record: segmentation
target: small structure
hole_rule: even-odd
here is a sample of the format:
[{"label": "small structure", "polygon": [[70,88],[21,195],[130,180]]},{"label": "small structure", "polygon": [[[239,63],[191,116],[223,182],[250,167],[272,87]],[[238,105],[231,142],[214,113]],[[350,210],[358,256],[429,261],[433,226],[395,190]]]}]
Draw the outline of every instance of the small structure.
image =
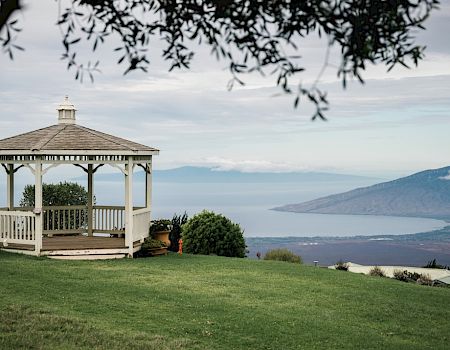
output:
[{"label": "small structure", "polygon": [[[7,173],[7,208],[0,208],[0,249],[39,256],[44,255],[69,258],[101,258],[132,257],[134,252],[140,249],[141,244],[148,235],[151,216],[152,176],[152,156],[159,154],[159,150],[117,137],[77,125],[75,116],[76,110],[66,97],[58,109],[58,124],[1,140],[0,141],[0,163]],[[88,191],[88,204],[83,206],[44,207],[42,190],[43,176],[52,168],[64,164],[71,164],[82,168],[87,175]],[[125,186],[125,206],[97,206],[93,202],[94,174],[98,168],[105,165],[109,165],[118,169],[124,174]],[[35,208],[14,207],[14,174],[21,168],[28,168],[35,177]],[[146,176],[145,189],[146,195],[145,207],[133,207],[133,170],[136,165],[144,169]]]}]

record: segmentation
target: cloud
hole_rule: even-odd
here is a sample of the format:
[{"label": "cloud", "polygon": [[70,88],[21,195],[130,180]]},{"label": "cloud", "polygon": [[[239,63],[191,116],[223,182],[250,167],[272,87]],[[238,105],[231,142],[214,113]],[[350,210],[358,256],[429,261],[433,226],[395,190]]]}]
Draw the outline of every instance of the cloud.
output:
[{"label": "cloud", "polygon": [[255,159],[251,160],[242,160],[217,157],[209,157],[195,163],[196,165],[212,167],[216,171],[226,171],[235,170],[243,172],[267,172],[280,173],[298,171],[309,171],[313,169],[305,165],[297,164],[289,162],[280,162],[265,160],[259,160]]}]

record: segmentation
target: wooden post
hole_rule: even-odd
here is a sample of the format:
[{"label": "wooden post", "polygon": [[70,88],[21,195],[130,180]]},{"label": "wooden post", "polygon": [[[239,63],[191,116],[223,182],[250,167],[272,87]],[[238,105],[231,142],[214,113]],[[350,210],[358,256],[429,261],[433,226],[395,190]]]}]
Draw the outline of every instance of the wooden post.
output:
[{"label": "wooden post", "polygon": [[152,162],[150,161],[146,166],[146,198],[145,205],[147,209],[151,209],[152,205]]},{"label": "wooden post", "polygon": [[88,236],[93,236],[93,164],[88,164],[88,172],[87,170],[88,178]]},{"label": "wooden post", "polygon": [[128,160],[125,166],[125,244],[128,248],[128,256],[132,258],[133,256],[133,157],[129,155]]},{"label": "wooden post", "polygon": [[41,156],[36,156],[35,171],[35,209],[34,211],[36,215],[35,224],[35,252],[39,257],[42,247],[43,222],[43,215],[42,204],[43,200],[42,189],[42,165]]},{"label": "wooden post", "polygon": [[7,206],[10,211],[14,210],[14,167],[13,163],[8,165],[7,182]]}]

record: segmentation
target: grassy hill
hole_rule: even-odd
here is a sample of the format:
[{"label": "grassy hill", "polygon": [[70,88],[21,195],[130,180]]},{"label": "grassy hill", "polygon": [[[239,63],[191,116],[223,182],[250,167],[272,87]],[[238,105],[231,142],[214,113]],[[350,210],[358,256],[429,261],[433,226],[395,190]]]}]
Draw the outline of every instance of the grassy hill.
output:
[{"label": "grassy hill", "polygon": [[286,263],[204,256],[174,255],[159,258],[107,261],[58,261],[42,258],[34,258],[0,252],[0,349],[120,349],[124,348],[145,349],[445,349],[449,343],[450,307],[450,289],[428,287],[402,283],[397,281]]}]

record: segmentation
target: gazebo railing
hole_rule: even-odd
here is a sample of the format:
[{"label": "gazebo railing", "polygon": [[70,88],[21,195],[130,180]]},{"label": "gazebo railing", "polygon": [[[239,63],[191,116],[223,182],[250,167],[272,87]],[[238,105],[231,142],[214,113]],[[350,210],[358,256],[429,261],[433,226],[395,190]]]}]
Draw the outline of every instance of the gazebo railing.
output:
[{"label": "gazebo railing", "polygon": [[93,206],[93,232],[96,233],[122,234],[125,232],[125,207],[121,206]]},{"label": "gazebo railing", "polygon": [[[80,206],[44,206],[42,210],[43,222],[43,236],[53,235],[79,234],[88,232],[88,216],[89,214],[87,206],[82,205]],[[92,229],[93,234],[104,234],[119,235],[125,233],[125,206],[111,206],[97,205],[93,206]],[[148,236],[148,232],[150,223],[150,208],[134,207],[133,214],[133,241],[140,240]],[[21,213],[34,216],[32,207],[15,207],[14,211],[10,211],[6,208],[4,209],[6,213]]]},{"label": "gazebo railing", "polygon": [[151,208],[141,208],[143,209],[133,210],[133,228],[132,232],[133,238],[133,242],[140,241],[149,236],[149,232],[150,222],[150,216]]},{"label": "gazebo railing", "polygon": [[35,214],[31,212],[15,211],[0,211],[0,241],[4,247],[11,243],[12,244],[18,244],[35,245]]}]

